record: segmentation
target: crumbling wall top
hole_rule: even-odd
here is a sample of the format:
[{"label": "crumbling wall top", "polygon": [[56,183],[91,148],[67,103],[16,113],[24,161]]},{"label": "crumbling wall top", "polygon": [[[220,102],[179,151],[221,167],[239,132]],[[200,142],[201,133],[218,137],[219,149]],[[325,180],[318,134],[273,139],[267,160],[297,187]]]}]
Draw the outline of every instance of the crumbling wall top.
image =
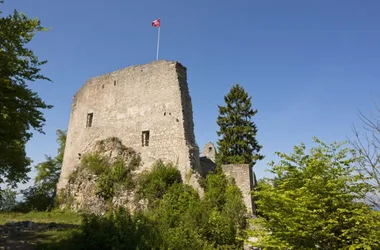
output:
[{"label": "crumbling wall top", "polygon": [[209,159],[215,163],[216,161],[216,150],[215,145],[211,142],[209,142],[204,146],[201,157],[205,157]]}]

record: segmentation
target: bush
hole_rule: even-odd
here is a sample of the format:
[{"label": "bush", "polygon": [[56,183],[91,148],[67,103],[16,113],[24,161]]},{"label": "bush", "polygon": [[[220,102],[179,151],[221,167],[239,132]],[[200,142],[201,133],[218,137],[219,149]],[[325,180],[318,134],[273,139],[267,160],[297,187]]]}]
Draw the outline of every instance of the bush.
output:
[{"label": "bush", "polygon": [[115,211],[108,213],[104,217],[92,214],[82,215],[82,223],[79,229],[74,231],[62,238],[57,242],[50,244],[43,243],[38,246],[38,249],[45,249],[64,250],[68,249],[75,250],[87,250],[110,249],[116,250],[129,249],[153,249],[157,244],[158,235],[154,228],[154,224],[150,221],[144,215],[140,214],[131,215],[128,211],[119,208]]},{"label": "bush", "polygon": [[157,236],[157,234],[154,230],[154,226],[146,217],[141,214],[132,215],[123,209],[119,209],[114,212],[108,214],[104,217],[93,215],[85,215],[83,218],[82,230],[84,239],[86,240],[86,249],[126,249],[127,246],[130,249],[151,249],[154,247]]},{"label": "bush", "polygon": [[81,160],[81,164],[80,168],[88,169],[91,173],[99,176],[100,175],[107,171],[107,168],[109,168],[110,164],[107,158],[100,155],[96,153],[88,153],[90,154],[85,154]]},{"label": "bush", "polygon": [[8,188],[3,190],[0,189],[0,211],[11,211],[15,207],[17,203],[16,198],[17,192]]},{"label": "bush", "polygon": [[79,172],[83,171],[83,169],[87,169],[91,173],[98,176],[96,183],[96,194],[103,198],[103,199],[110,202],[118,190],[131,189],[135,187],[132,171],[136,169],[140,164],[141,160],[139,156],[132,156],[127,166],[124,159],[120,156],[112,162],[106,157],[104,157],[96,153],[89,153],[84,156],[81,161],[81,164],[77,171],[73,172],[71,177],[71,181],[75,181],[78,176]]},{"label": "bush", "polygon": [[54,208],[54,199],[55,197],[48,191],[46,186],[43,184],[40,185],[36,185],[32,186],[25,190],[20,191],[23,195],[23,201],[18,203],[14,208],[13,210],[15,211],[22,212],[28,212],[33,210],[42,211],[48,211]]},{"label": "bush", "polygon": [[247,224],[247,210],[243,201],[241,191],[234,183],[232,179],[228,179],[222,171],[217,171],[213,174],[209,174],[205,180],[205,191],[203,203],[203,210],[209,212],[208,222],[205,229],[208,240],[216,246],[233,246],[233,248],[241,248],[243,243],[242,240],[246,236],[245,231]]},{"label": "bush", "polygon": [[290,154],[278,153],[281,160],[276,164],[272,162],[270,172],[274,175],[272,179],[268,178],[260,182],[254,193],[256,198],[258,211],[262,218],[257,222],[269,232],[260,239],[259,244],[264,247],[295,249],[314,249],[318,248],[329,249],[380,249],[379,221],[373,218],[379,218],[380,213],[371,211],[368,205],[362,202],[369,187],[361,181],[362,177],[355,172],[354,165],[356,159],[351,156],[349,149],[343,148],[341,143],[334,143],[327,145],[315,138],[316,147],[307,152],[304,144],[294,147],[294,152]]},{"label": "bush", "polygon": [[155,224],[158,229],[162,243],[161,247],[164,249],[237,249],[242,249],[246,216],[246,209],[242,200],[242,196],[240,190],[230,182],[222,172],[215,174],[210,174],[205,181],[206,191],[205,189],[204,199],[200,199],[198,193],[190,186],[180,183],[175,183],[168,188],[160,200],[156,200],[155,206],[150,208],[148,215]]},{"label": "bush", "polygon": [[210,174],[204,182],[206,188],[204,197],[202,200],[197,191],[190,186],[182,183],[180,172],[170,164],[166,165],[161,162],[157,162],[151,172],[145,172],[141,174],[138,184],[138,191],[142,198],[149,200],[150,204],[147,210],[134,214],[122,209],[109,213],[104,217],[93,215],[85,215],[79,233],[73,234],[71,238],[51,247],[50,249],[174,249],[243,249],[243,231],[245,224],[245,208],[240,190],[222,173]]},{"label": "bush", "polygon": [[151,172],[145,172],[140,175],[138,179],[138,184],[137,195],[139,199],[147,199],[149,206],[153,206],[155,201],[158,199],[161,199],[168,189],[171,186],[176,183],[182,183],[181,174],[177,168],[170,164],[166,165],[161,161],[157,161],[153,166]]}]

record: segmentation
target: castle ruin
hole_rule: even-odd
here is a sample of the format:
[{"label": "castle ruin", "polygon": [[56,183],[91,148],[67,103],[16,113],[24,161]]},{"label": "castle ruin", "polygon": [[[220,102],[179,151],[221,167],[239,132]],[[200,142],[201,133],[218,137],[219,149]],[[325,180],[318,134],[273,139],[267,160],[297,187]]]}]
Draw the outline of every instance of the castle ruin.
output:
[{"label": "castle ruin", "polygon": [[[205,175],[212,167],[215,160],[215,148],[208,145],[205,152],[208,157],[199,158],[199,150],[195,142],[193,117],[191,100],[187,83],[187,75],[186,68],[178,62],[160,60],[148,64],[133,66],[115,71],[111,73],[89,79],[73,97],[70,119],[67,135],[67,139],[60,179],[57,188],[58,190],[65,189],[71,174],[79,163],[82,155],[92,150],[96,141],[112,137],[117,137],[126,145],[141,155],[142,163],[141,171],[150,169],[153,163],[160,159],[165,162],[172,162],[178,167],[184,180],[188,180],[189,184],[199,190],[200,188],[197,179],[197,175]],[[243,195],[251,190],[243,189]],[[205,159],[209,165],[205,166]]]}]

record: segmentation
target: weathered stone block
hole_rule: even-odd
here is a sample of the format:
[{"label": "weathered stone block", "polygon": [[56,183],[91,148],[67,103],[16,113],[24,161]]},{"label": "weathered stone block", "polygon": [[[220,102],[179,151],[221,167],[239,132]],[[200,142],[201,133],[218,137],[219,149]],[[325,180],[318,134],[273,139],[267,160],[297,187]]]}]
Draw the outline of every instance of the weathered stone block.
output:
[{"label": "weathered stone block", "polygon": [[242,192],[244,203],[246,204],[248,212],[251,214],[255,213],[254,209],[253,198],[252,200],[251,192],[253,189],[254,183],[254,179],[252,170],[249,166],[248,164],[231,164],[227,165],[222,165],[222,169],[223,171],[226,175],[235,179],[235,183],[239,188]]},{"label": "weathered stone block", "polygon": [[62,169],[57,189],[63,189],[67,184],[69,176],[79,164],[80,156],[91,150],[97,140],[103,140],[110,137],[116,137],[121,139],[123,144],[137,151],[141,156],[143,165],[141,171],[149,169],[156,160],[161,159],[165,162],[173,162],[178,166],[184,180],[188,179],[195,188],[200,188],[195,178],[184,178],[200,166],[198,149],[195,144],[193,117],[191,100],[188,89],[186,68],[176,61],[156,61],[148,64],[134,66],[118,70],[114,72],[89,79],[74,96],[73,100]]}]

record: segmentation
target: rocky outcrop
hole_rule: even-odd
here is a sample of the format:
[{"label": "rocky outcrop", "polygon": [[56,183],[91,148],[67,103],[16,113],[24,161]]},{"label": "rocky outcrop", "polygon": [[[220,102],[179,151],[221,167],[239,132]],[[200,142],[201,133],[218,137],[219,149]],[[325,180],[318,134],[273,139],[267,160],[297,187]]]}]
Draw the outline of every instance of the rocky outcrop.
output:
[{"label": "rocky outcrop", "polygon": [[[88,212],[98,214],[103,214],[107,211],[121,206],[126,208],[133,212],[137,209],[141,208],[142,204],[135,200],[134,182],[136,177],[135,172],[140,168],[140,157],[133,149],[125,147],[118,138],[110,138],[96,142],[93,149],[90,154],[94,155],[103,161],[104,172],[109,170],[106,168],[111,168],[114,163],[121,160],[127,174],[123,177],[129,178],[127,183],[124,179],[122,183],[118,183],[114,180],[110,179],[106,186],[112,189],[112,197],[104,198],[99,188],[102,175],[98,173],[96,174],[93,169],[88,166],[90,164],[96,164],[93,162],[85,162],[89,160],[84,160],[89,154],[81,156],[81,163],[75,167],[75,171],[71,174],[66,188],[61,190],[58,196],[61,208],[65,208],[76,211]],[[107,171],[105,175],[111,175]]]}]

